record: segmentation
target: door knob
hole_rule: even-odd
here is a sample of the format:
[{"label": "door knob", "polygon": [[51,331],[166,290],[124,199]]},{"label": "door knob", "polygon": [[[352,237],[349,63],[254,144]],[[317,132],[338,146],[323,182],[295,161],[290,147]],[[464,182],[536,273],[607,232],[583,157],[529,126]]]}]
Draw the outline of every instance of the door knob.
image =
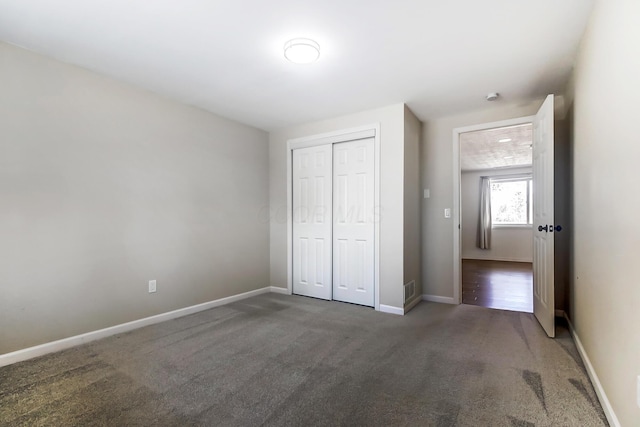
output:
[{"label": "door knob", "polygon": [[556,226],[555,227],[555,231],[559,232],[562,231],[562,226],[558,225]]},{"label": "door knob", "polygon": [[546,232],[548,232],[548,227],[546,224],[544,227],[541,225],[538,226],[538,231],[541,232],[544,230]]}]

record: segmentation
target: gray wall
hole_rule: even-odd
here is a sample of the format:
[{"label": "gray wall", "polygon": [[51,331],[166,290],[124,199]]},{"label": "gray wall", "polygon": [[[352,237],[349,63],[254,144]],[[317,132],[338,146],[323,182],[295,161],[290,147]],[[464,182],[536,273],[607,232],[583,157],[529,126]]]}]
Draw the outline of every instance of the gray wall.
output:
[{"label": "gray wall", "polygon": [[640,285],[637,265],[640,258],[640,197],[640,173],[639,169],[640,149],[637,123],[640,98],[638,41],[640,37],[640,2],[629,0],[599,0],[596,5],[579,51],[575,72],[573,115],[573,145],[571,155],[573,162],[573,232],[572,243],[573,261],[571,281],[571,320],[621,425],[626,426],[638,425],[640,410],[637,404],[637,377],[640,373]]},{"label": "gray wall", "polygon": [[403,251],[403,228],[404,212],[403,195],[404,175],[403,171],[404,155],[404,104],[396,104],[391,106],[279,130],[269,134],[270,180],[270,266],[271,286],[287,288],[287,198],[286,194],[287,184],[286,158],[287,154],[287,143],[289,139],[304,137],[378,123],[380,124],[381,161],[380,230],[380,303],[402,309],[403,305],[404,264]]},{"label": "gray wall", "polygon": [[430,198],[423,201],[422,218],[422,258],[423,294],[447,297],[453,297],[453,270],[454,266],[453,247],[453,218],[445,219],[443,213],[444,208],[453,208],[453,132],[454,128],[533,115],[543,103],[541,99],[525,104],[510,105],[506,104],[480,111],[445,117],[428,121],[422,125],[421,154],[422,182],[423,188],[430,188]]},{"label": "gray wall", "polygon": [[491,249],[485,250],[477,247],[477,241],[479,217],[480,195],[480,176],[502,176],[531,173],[533,169],[530,167],[505,170],[470,171],[461,173],[461,258],[466,259],[474,259],[523,262],[533,262],[533,235],[531,226],[492,228]]},{"label": "gray wall", "polygon": [[[263,132],[113,81],[92,73],[0,42],[0,354],[263,287],[268,285],[268,222],[265,213],[268,202],[268,137]],[[158,293],[147,293],[149,279],[157,279]]]},{"label": "gray wall", "polygon": [[420,174],[420,141],[421,123],[409,108],[405,106],[404,115],[404,233],[404,284],[408,283],[414,279],[416,283],[416,298],[421,298],[422,293],[421,280],[421,219],[420,215],[421,203]]}]

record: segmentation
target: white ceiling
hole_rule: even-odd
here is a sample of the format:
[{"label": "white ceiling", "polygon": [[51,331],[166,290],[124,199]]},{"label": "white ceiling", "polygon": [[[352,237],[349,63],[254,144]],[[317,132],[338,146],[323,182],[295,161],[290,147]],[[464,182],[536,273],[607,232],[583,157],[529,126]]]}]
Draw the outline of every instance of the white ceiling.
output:
[{"label": "white ceiling", "polygon": [[532,124],[498,128],[464,133],[460,134],[460,162],[462,171],[467,171],[532,166]]},{"label": "white ceiling", "polygon": [[[485,94],[496,90],[502,94],[502,102],[522,102],[562,91],[570,73],[576,49],[592,6],[593,0],[387,0],[327,0],[321,1],[283,0],[0,0],[0,39],[55,58],[87,68],[238,121],[269,130],[405,101],[421,120],[486,107]],[[313,65],[297,65],[286,62],[281,49],[286,40],[296,37],[311,37],[321,44],[321,60]]]}]

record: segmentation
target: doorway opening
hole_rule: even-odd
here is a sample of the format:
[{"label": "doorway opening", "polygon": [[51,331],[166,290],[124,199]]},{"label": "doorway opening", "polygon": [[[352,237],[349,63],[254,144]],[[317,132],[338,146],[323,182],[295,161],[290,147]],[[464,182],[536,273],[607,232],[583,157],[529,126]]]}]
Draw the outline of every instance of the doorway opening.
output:
[{"label": "doorway opening", "polygon": [[[453,160],[454,181],[453,228],[454,239],[453,244],[453,257],[455,261],[453,267],[453,286],[454,302],[462,303],[462,286],[461,273],[462,267],[461,246],[462,240],[461,193],[460,138],[465,133],[526,125],[532,125],[531,149],[532,153],[532,182],[531,221],[533,236],[532,260],[533,266],[533,313],[547,335],[552,338],[555,336],[555,236],[564,228],[555,221],[555,166],[554,147],[555,143],[554,128],[554,94],[549,94],[535,115],[497,122],[457,128],[453,130],[454,155]],[[482,181],[482,186],[486,189],[483,193],[485,198],[490,197],[491,179],[487,178]],[[483,209],[484,222],[492,215]],[[490,233],[493,227],[484,225],[482,229]],[[491,240],[485,235],[480,235],[483,240]]]},{"label": "doorway opening", "polygon": [[460,157],[460,225],[461,303],[483,306],[490,308],[533,313],[533,245],[532,166],[533,126],[531,122],[463,132],[459,134]]}]

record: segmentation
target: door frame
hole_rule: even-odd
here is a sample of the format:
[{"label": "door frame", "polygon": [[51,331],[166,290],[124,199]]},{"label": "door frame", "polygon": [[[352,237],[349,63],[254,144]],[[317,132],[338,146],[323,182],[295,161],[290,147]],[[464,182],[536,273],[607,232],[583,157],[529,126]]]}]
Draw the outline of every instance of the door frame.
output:
[{"label": "door frame", "polygon": [[454,261],[453,270],[453,302],[456,304],[462,304],[461,249],[461,224],[462,220],[461,215],[461,177],[460,154],[460,134],[475,131],[487,130],[496,128],[513,126],[525,124],[533,124],[536,115],[530,115],[516,118],[461,127],[453,128],[453,206],[452,211],[453,225],[453,257]]},{"label": "door frame", "polygon": [[[292,211],[293,187],[292,183],[293,173],[292,169],[293,165],[292,158],[294,149],[345,142],[368,138],[374,138],[374,207],[379,215],[380,207],[380,123],[372,124],[292,139],[287,141],[286,155],[287,159],[287,294],[292,295],[293,259],[293,222]],[[380,311],[379,284],[380,230],[380,218],[378,214],[374,226],[374,310]]]}]

